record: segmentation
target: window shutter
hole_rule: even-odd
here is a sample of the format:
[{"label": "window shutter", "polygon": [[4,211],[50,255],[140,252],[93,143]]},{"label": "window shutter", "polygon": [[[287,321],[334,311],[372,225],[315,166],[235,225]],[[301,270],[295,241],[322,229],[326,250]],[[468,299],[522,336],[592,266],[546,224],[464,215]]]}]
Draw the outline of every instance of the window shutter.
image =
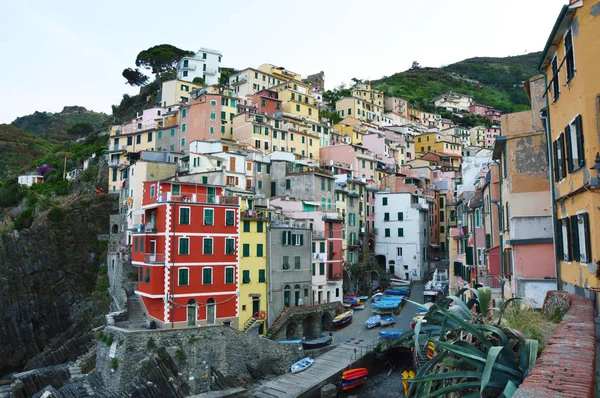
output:
[{"label": "window shutter", "polygon": [[560,219],[556,219],[556,254],[559,259],[563,259],[564,258],[563,247],[563,243],[562,224],[562,220]]},{"label": "window shutter", "polygon": [[584,139],[582,125],[582,119],[581,115],[577,115],[575,122],[576,126],[576,132],[577,146],[579,162],[579,166],[584,166],[585,161],[584,150]]},{"label": "window shutter", "polygon": [[296,245],[297,239],[296,240],[297,236],[296,234],[292,234],[292,245]]},{"label": "window shutter", "polygon": [[567,237],[567,247],[563,249],[563,253],[564,261],[568,262],[571,261],[572,257],[572,249],[571,251],[572,244],[571,227],[570,218],[567,217],[563,219],[564,224],[565,222]]},{"label": "window shutter", "polygon": [[558,141],[554,140],[552,144],[553,144],[553,153],[554,179],[557,183],[560,179],[559,174],[558,153]]},{"label": "window shutter", "polygon": [[561,179],[565,177],[566,177],[566,156],[567,156],[565,152],[565,138],[564,133],[561,133],[559,140],[560,151],[562,155],[561,160],[560,158],[561,166],[561,173],[560,177]]},{"label": "window shutter", "polygon": [[573,261],[580,261],[580,247],[578,223],[578,215],[574,215],[570,217],[571,237],[571,256]]},{"label": "window shutter", "polygon": [[581,215],[583,216],[584,229],[584,236],[586,248],[585,258],[587,263],[591,263],[592,261],[591,242],[590,230],[589,213],[585,213]]},{"label": "window shutter", "polygon": [[287,236],[286,231],[283,231],[282,234],[282,245],[286,245],[287,244],[287,240],[286,238]]},{"label": "window shutter", "polygon": [[300,241],[300,245],[303,246],[304,244],[303,235],[299,235]]},{"label": "window shutter", "polygon": [[565,156],[567,160],[567,165],[569,174],[570,173],[572,173],[574,168],[573,161],[571,139],[571,130],[570,125],[566,125],[565,129],[566,151]]}]

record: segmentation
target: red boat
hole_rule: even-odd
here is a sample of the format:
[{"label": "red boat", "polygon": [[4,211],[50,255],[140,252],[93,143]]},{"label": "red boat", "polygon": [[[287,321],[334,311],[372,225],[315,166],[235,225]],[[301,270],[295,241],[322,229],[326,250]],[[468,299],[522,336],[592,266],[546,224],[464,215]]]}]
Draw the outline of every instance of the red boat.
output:
[{"label": "red boat", "polygon": [[343,372],[342,376],[342,380],[347,381],[349,381],[359,379],[368,375],[368,370],[365,368],[358,368],[349,370]]}]

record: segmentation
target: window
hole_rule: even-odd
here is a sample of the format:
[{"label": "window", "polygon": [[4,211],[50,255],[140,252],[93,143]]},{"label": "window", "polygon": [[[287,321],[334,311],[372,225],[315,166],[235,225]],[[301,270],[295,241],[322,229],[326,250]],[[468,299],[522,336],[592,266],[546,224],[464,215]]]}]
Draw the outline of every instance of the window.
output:
[{"label": "window", "polygon": [[213,253],[213,239],[211,238],[203,238],[203,254],[208,255],[212,255]]},{"label": "window", "polygon": [[232,238],[226,238],[225,241],[225,254],[234,254],[235,252],[235,240]]},{"label": "window", "polygon": [[243,244],[243,250],[242,257],[249,257],[250,255],[250,244]]},{"label": "window", "polygon": [[[264,223],[260,221],[258,222],[257,223],[257,233],[263,233],[264,231]],[[260,180],[259,182],[261,182]]]},{"label": "window", "polygon": [[559,99],[560,93],[559,77],[558,72],[558,59],[556,55],[553,57],[551,65],[552,67],[552,86],[553,90],[554,102],[555,102]]},{"label": "window", "polygon": [[325,242],[320,242],[319,247],[320,250],[318,251],[321,253],[325,253],[326,247]]},{"label": "window", "polygon": [[319,263],[319,275],[325,275],[325,263]]},{"label": "window", "polygon": [[583,264],[590,263],[592,262],[591,243],[591,235],[589,217],[589,213],[582,213],[577,215],[578,222],[575,227],[578,229],[579,243],[579,251],[580,257],[579,261]]},{"label": "window", "polygon": [[180,268],[178,271],[178,285],[181,286],[187,286],[189,283],[189,269],[187,268]]},{"label": "window", "polygon": [[402,256],[402,247],[397,247],[397,256]]},{"label": "window", "polygon": [[387,197],[383,197],[382,200],[382,204],[383,206],[387,206],[388,204],[388,199]]},{"label": "window", "polygon": [[300,108],[301,108],[299,104],[296,104],[296,111],[299,112],[300,112]]},{"label": "window", "polygon": [[243,284],[247,284],[251,282],[250,275],[250,271],[248,270],[243,270],[243,278],[242,282]]},{"label": "window", "polygon": [[226,226],[234,226],[235,222],[235,211],[233,210],[226,210]]},{"label": "window", "polygon": [[264,253],[263,255],[263,244],[257,244],[257,251],[256,256],[259,257],[263,257]]},{"label": "window", "polygon": [[186,140],[185,138],[181,138],[181,148],[184,148],[185,146]]},{"label": "window", "polygon": [[179,224],[184,225],[189,225],[190,223],[190,208],[188,207],[181,207],[179,210]]},{"label": "window", "polygon": [[216,120],[216,113],[212,112],[210,114],[210,120]]},{"label": "window", "polygon": [[185,237],[181,237],[180,239],[179,237],[178,248],[178,254],[181,255],[189,255],[189,238]]},{"label": "window", "polygon": [[243,221],[243,232],[251,232],[251,225],[250,221]]},{"label": "window", "polygon": [[170,135],[171,137],[175,137],[175,130],[173,127],[170,131]]},{"label": "window", "polygon": [[266,271],[264,269],[260,269],[259,272],[259,283],[266,283]]},{"label": "window", "polygon": [[291,181],[290,179],[286,179],[285,182],[285,189],[289,189],[287,190],[291,189]]},{"label": "window", "polygon": [[565,56],[566,66],[567,84],[575,75],[575,68],[574,59],[573,42],[572,31],[573,30],[569,29],[566,34],[564,38]]},{"label": "window", "polygon": [[570,231],[570,218],[564,218],[559,221],[559,234],[563,245],[560,245],[560,249],[561,249],[559,254],[565,262],[571,262],[571,239],[572,239]]},{"label": "window", "polygon": [[315,276],[316,274],[316,264],[314,263],[312,263],[312,276]]},{"label": "window", "polygon": [[584,156],[582,124],[581,115],[577,115],[575,119],[568,125],[565,128],[566,153],[567,163],[569,173],[579,169],[585,164]]},{"label": "window", "polygon": [[324,190],[325,190],[326,182],[324,178],[322,178],[321,181],[321,189]]},{"label": "window", "polygon": [[204,269],[203,267],[202,280],[202,284],[212,284],[212,268],[206,267]]},{"label": "window", "polygon": [[390,221],[389,213],[384,213],[384,221]]},{"label": "window", "polygon": [[397,216],[398,221],[403,221],[403,212],[399,212],[398,211]]},{"label": "window", "polygon": [[301,256],[296,256],[294,257],[295,269],[301,269]]},{"label": "window", "polygon": [[477,209],[475,211],[475,223],[476,227],[480,227],[480,211],[481,210]]},{"label": "window", "polygon": [[385,230],[385,237],[389,237],[391,236],[390,231],[389,227],[388,229],[387,227]]},{"label": "window", "polygon": [[162,140],[162,131],[159,131],[157,134],[157,138],[158,140]]},{"label": "window", "polygon": [[182,133],[185,133],[186,131],[186,123],[183,123],[182,126]]},{"label": "window", "polygon": [[225,283],[228,284],[233,284],[235,280],[234,275],[234,267],[226,267],[225,270]]},{"label": "window", "polygon": [[154,198],[155,196],[155,187],[156,189],[155,185],[152,185],[150,188],[150,198]]},{"label": "window", "polygon": [[283,256],[282,268],[285,270],[288,270],[290,268],[289,261],[289,256]]},{"label": "window", "polygon": [[188,71],[183,71],[183,77],[188,77]]},{"label": "window", "polygon": [[214,210],[212,209],[204,209],[204,225],[214,225]]},{"label": "window", "polygon": [[554,171],[555,181],[559,181],[566,177],[566,167],[565,144],[565,140],[564,133],[561,133],[558,138],[558,139],[553,142]]},{"label": "window", "polygon": [[147,141],[150,142],[152,142],[153,136],[152,132],[149,132],[147,137]]},{"label": "window", "polygon": [[398,237],[403,237],[404,235],[403,228],[398,228]]}]

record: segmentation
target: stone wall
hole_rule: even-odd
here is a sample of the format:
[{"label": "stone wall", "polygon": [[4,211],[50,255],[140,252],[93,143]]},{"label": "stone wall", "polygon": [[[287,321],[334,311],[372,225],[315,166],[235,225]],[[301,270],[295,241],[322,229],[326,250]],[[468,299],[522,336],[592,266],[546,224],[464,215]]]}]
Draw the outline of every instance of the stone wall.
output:
[{"label": "stone wall", "polygon": [[301,339],[305,337],[308,339],[320,337],[323,331],[333,330],[332,320],[337,315],[345,310],[341,302],[334,302],[317,305],[293,307],[286,310],[274,323],[271,327],[270,331],[276,340],[290,340]]},{"label": "stone wall", "polygon": [[590,299],[560,291],[551,291],[547,294],[544,306],[544,310],[551,313],[557,308],[564,308],[568,304],[568,309],[557,329],[538,359],[533,370],[519,387],[513,397],[517,398],[532,397],[560,397],[565,396],[594,397],[595,362],[596,358],[595,339],[594,306]]},{"label": "stone wall", "polygon": [[[188,329],[133,331],[112,327],[105,328],[104,333],[112,336],[115,362],[111,357],[111,347],[102,342],[97,345],[96,368],[100,373],[107,388],[119,394],[131,393],[133,387],[147,384],[149,374],[154,377],[152,384],[160,383],[164,379],[173,379],[161,390],[165,393],[168,386],[179,393],[195,394],[215,389],[221,384],[244,387],[254,379],[270,374],[284,374],[292,364],[301,358],[302,353],[295,344],[282,344],[254,335],[247,334],[224,326],[214,326]],[[159,362],[161,369],[160,375],[148,373],[147,369],[154,369]],[[111,369],[111,360],[113,367],[117,365],[116,371]]]}]

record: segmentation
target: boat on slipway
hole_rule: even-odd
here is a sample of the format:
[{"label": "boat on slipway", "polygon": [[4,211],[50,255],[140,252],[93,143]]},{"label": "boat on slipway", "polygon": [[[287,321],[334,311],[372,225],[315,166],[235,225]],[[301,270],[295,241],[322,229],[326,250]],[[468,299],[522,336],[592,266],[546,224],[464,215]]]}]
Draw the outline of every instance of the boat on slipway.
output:
[{"label": "boat on slipway", "polygon": [[291,366],[291,372],[293,373],[297,373],[302,371],[306,369],[314,363],[314,361],[311,357],[306,357],[295,363]]},{"label": "boat on slipway", "polygon": [[330,345],[333,341],[333,336],[329,335],[320,338],[308,341],[302,341],[303,350],[320,348]]},{"label": "boat on slipway", "polygon": [[349,310],[347,311],[342,313],[338,315],[334,318],[332,322],[335,327],[340,328],[346,326],[350,323],[351,323],[353,316],[353,310]]}]

